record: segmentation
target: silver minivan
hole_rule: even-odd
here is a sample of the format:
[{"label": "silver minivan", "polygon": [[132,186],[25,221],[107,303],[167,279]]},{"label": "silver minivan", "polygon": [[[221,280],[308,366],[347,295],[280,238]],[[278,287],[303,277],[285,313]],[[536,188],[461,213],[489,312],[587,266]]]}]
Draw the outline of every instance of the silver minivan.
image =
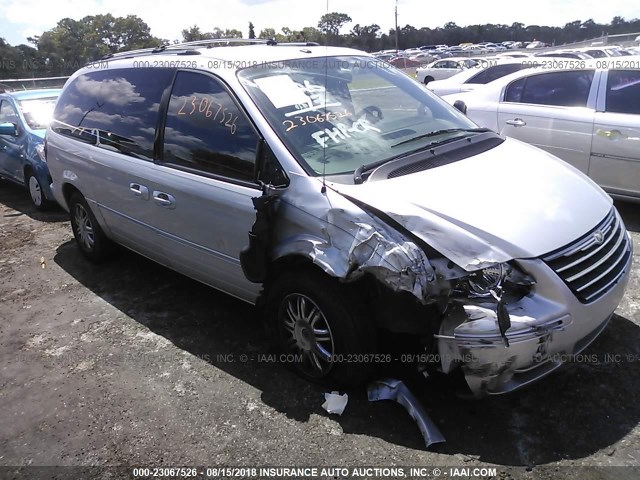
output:
[{"label": "silver minivan", "polygon": [[477,126],[459,112],[400,71],[358,50],[310,45],[269,43],[209,48],[190,44],[119,54],[82,68],[69,79],[58,102],[47,136],[46,153],[56,199],[69,211],[74,234],[83,255],[96,262],[106,258],[114,242],[222,291],[264,308],[265,323],[279,348],[295,359],[293,366],[304,378],[345,388],[367,380],[379,364],[396,360],[383,345],[389,331],[420,342],[416,355],[404,355],[401,361],[424,362],[442,373],[461,371],[475,396],[507,392],[541,378],[583,349],[604,329],[622,297],[629,275],[632,255],[630,238],[610,198],[588,178],[548,153]]}]

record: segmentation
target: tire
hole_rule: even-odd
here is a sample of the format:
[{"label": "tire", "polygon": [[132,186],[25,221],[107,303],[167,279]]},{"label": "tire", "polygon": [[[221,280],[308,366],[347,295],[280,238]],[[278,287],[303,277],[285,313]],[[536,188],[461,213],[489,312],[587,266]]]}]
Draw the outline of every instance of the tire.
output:
[{"label": "tire", "polygon": [[74,236],[77,244],[84,256],[92,262],[97,263],[102,262],[108,258],[112,252],[112,242],[108,239],[99,225],[95,217],[85,199],[80,193],[77,192],[71,195],[69,202],[70,220]]},{"label": "tire", "polygon": [[343,284],[325,274],[310,268],[285,272],[274,281],[267,295],[266,308],[267,326],[279,352],[294,355],[286,358],[288,366],[305,379],[332,388],[349,389],[362,384],[370,378],[375,363],[371,361],[360,361],[363,354],[373,354],[377,352],[376,331],[373,321],[366,313],[363,303],[351,285]]},{"label": "tire", "polygon": [[424,84],[426,85],[432,81],[434,80],[434,78],[430,76],[426,76],[424,80]]},{"label": "tire", "polygon": [[47,200],[43,192],[42,186],[36,176],[30,171],[26,176],[26,186],[30,196],[31,201],[35,208],[41,211],[48,210],[51,206],[51,202]]}]

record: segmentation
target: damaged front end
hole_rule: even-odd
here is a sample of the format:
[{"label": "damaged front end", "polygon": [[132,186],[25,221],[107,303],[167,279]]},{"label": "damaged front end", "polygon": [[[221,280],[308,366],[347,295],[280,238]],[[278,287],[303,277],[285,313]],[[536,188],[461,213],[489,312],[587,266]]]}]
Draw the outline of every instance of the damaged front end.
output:
[{"label": "damaged front end", "polygon": [[[584,348],[603,330],[621,298],[626,282],[626,277],[598,302],[587,306],[581,303],[555,272],[541,258],[515,259],[501,249],[457,229],[426,221],[418,225],[415,215],[411,220],[383,212],[330,188],[318,188],[318,181],[300,177],[290,179],[297,187],[291,191],[315,189],[317,194],[303,199],[284,190],[265,187],[263,196],[254,201],[257,211],[256,222],[250,235],[250,247],[240,256],[246,277],[255,282],[265,282],[270,266],[290,257],[304,258],[331,276],[346,282],[355,282],[365,277],[374,279],[390,295],[379,298],[373,309],[390,300],[435,308],[412,310],[419,313],[406,320],[404,311],[388,308],[386,322],[378,325],[398,332],[418,334],[430,359],[437,359],[436,369],[447,374],[461,368],[468,385],[475,397],[508,392],[528,384],[554,370]],[[414,322],[416,328],[406,328],[407,321]],[[438,232],[429,243],[429,232]]]}]

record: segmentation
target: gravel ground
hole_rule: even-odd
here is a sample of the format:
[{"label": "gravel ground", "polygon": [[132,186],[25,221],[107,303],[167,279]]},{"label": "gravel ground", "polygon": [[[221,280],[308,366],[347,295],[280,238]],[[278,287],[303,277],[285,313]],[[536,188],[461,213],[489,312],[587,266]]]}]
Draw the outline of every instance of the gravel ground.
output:
[{"label": "gravel ground", "polygon": [[[268,351],[255,309],[129,252],[122,252],[110,263],[97,267],[86,262],[75,246],[66,214],[59,209],[40,214],[31,207],[23,190],[0,180],[0,466],[104,466],[335,465],[496,467],[499,478],[637,478],[640,473],[640,403],[638,399],[640,372],[640,209],[631,204],[618,204],[635,243],[634,271],[627,293],[606,331],[585,351],[583,361],[572,363],[527,390],[476,402],[457,397],[451,385],[433,380],[411,384],[448,441],[435,451],[427,451],[415,423],[399,405],[391,402],[368,403],[364,390],[349,392],[349,403],[343,416],[328,415],[322,408],[323,392],[262,355]],[[32,470],[0,469],[0,478],[27,478]],[[629,465],[636,468],[594,468]]]}]

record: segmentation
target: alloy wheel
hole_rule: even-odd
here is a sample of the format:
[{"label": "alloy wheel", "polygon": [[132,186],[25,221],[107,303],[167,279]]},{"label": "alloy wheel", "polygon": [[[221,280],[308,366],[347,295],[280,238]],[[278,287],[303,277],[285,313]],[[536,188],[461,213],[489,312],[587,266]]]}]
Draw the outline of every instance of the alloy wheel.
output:
[{"label": "alloy wheel", "polygon": [[323,313],[314,301],[305,295],[298,293],[292,293],[285,297],[282,302],[279,316],[282,338],[289,353],[300,354],[303,358],[298,367],[311,377],[320,378],[326,376],[333,366],[334,346],[334,341],[330,327]]},{"label": "alloy wheel", "polygon": [[83,205],[76,203],[74,210],[74,222],[78,238],[82,246],[88,251],[93,250],[95,243],[92,221]]}]

